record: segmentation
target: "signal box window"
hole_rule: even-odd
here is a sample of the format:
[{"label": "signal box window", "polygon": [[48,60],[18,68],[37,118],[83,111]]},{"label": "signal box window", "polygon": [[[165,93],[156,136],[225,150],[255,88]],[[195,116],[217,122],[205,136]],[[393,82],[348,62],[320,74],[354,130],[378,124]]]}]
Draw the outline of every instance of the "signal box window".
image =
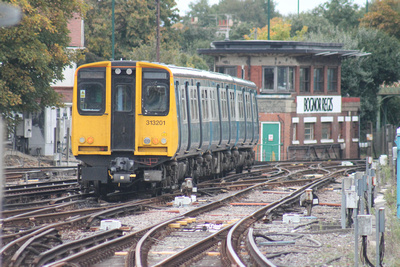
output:
[{"label": "signal box window", "polygon": [[314,123],[305,123],[304,126],[304,140],[314,140]]},{"label": "signal box window", "polygon": [[298,135],[297,137],[298,133],[297,135],[298,127],[298,123],[294,123],[292,124],[293,130],[292,142],[293,141],[298,141]]},{"label": "signal box window", "polygon": [[263,89],[268,90],[274,90],[274,68],[264,68],[263,75]]},{"label": "signal box window", "polygon": [[338,73],[336,68],[328,68],[328,91],[335,92],[337,91],[338,77]]},{"label": "signal box window", "polygon": [[294,79],[295,81],[294,67],[264,67],[263,70],[263,90],[280,91],[293,91],[294,89]]},{"label": "signal box window", "polygon": [[292,67],[278,67],[278,75],[277,79],[278,83],[278,90],[291,91],[294,89],[294,68]]},{"label": "signal box window", "polygon": [[169,110],[169,91],[168,72],[153,72],[143,72],[142,100],[142,111],[143,115],[153,115],[151,116],[167,115]]},{"label": "signal box window", "polygon": [[323,68],[315,68],[314,71],[314,92],[323,92],[324,90],[324,77]]},{"label": "signal box window", "polygon": [[237,67],[220,67],[222,66],[218,67],[218,68],[217,72],[227,74],[231,76],[236,77],[237,75]]},{"label": "signal box window", "polygon": [[308,68],[300,68],[300,92],[310,92],[310,69]]},{"label": "signal box window", "polygon": [[322,125],[322,134],[321,138],[324,139],[331,139],[331,136],[332,126],[331,122],[323,122]]},{"label": "signal box window", "polygon": [[79,86],[78,92],[79,96],[78,95],[79,101],[79,110],[83,112],[83,113],[87,112],[88,113],[99,113],[104,111],[104,88],[102,84],[100,83],[81,83]]}]

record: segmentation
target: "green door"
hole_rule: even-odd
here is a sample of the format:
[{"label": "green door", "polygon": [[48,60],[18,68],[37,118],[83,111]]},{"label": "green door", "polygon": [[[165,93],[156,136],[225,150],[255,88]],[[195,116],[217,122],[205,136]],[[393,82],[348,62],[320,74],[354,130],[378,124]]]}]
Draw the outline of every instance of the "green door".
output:
[{"label": "green door", "polygon": [[280,159],[280,123],[278,122],[263,122],[262,124],[261,149],[261,161],[279,161]]}]

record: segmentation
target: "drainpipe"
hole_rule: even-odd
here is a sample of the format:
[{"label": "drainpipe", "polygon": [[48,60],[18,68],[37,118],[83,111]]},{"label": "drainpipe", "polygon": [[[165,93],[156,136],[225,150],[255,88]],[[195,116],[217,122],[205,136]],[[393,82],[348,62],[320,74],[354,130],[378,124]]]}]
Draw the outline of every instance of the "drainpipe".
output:
[{"label": "drainpipe", "polygon": [[[283,129],[285,129],[284,125],[284,121],[281,119],[279,115],[278,114],[278,118],[282,125],[282,137],[283,135],[282,141],[282,145],[284,148],[284,140],[285,136],[284,134],[285,130]],[[288,155],[286,155],[287,160],[288,159]],[[285,153],[285,151],[283,148],[283,152]],[[285,156],[281,157],[284,158],[284,157]],[[281,149],[280,147],[278,148]],[[280,146],[280,144],[278,145]]]},{"label": "drainpipe", "polygon": [[397,129],[397,138],[396,142],[397,146],[397,218],[400,219],[400,154],[400,127],[398,128]]}]

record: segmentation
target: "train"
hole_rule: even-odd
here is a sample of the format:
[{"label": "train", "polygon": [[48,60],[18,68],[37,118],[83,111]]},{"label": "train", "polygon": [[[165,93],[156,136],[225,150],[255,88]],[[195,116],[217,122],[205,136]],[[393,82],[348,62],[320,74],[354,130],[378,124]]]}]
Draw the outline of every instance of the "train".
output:
[{"label": "train", "polygon": [[73,96],[71,142],[73,155],[81,162],[78,169],[78,179],[85,190],[95,190],[99,195],[114,192],[149,190],[156,193],[178,189],[186,178],[191,177],[194,183],[210,177],[221,177],[231,171],[239,172],[251,168],[255,160],[254,148],[259,138],[259,128],[256,85],[252,82],[224,74],[195,69],[141,61],[113,60],[85,64],[78,67],[75,73]]}]

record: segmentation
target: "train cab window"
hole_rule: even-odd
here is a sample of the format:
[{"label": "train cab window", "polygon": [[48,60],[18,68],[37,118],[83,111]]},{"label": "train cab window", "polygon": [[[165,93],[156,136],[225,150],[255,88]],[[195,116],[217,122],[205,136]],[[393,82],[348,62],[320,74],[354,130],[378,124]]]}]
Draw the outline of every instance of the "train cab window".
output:
[{"label": "train cab window", "polygon": [[142,101],[142,111],[143,115],[160,116],[167,115],[169,110],[169,90],[168,73],[165,71],[147,71],[143,72]]},{"label": "train cab window", "polygon": [[104,109],[104,88],[102,84],[93,82],[94,83],[80,83],[78,91],[79,93],[79,110],[83,113],[89,113],[87,114],[96,113],[101,113]]},{"label": "train cab window", "polygon": [[77,106],[79,114],[84,115],[102,115],[105,111],[105,68],[83,68],[78,71],[77,92],[77,96],[78,102]]}]

